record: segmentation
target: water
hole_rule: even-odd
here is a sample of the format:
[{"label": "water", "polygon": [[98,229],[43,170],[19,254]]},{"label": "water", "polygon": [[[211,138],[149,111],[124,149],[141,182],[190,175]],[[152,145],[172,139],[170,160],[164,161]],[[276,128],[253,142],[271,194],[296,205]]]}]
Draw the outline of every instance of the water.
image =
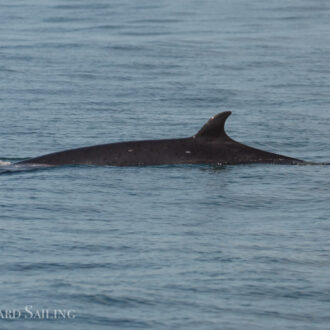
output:
[{"label": "water", "polygon": [[[1,286],[0,315],[1,329],[119,329],[329,329],[330,291],[329,227],[330,166],[278,166],[262,165],[214,167],[189,166],[118,167],[71,166],[0,175]],[[227,132],[231,137],[255,147],[314,162],[330,162],[330,69],[330,3],[322,0],[262,1],[124,1],[34,1],[2,0],[0,15],[0,159],[2,165],[51,152],[76,147],[127,140],[185,137],[195,134],[210,116],[225,110],[234,111],[227,124]]]}]

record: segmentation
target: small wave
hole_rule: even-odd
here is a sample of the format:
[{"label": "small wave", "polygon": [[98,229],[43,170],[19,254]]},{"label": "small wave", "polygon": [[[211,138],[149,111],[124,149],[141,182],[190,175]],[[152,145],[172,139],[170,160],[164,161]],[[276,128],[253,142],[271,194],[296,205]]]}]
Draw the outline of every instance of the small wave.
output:
[{"label": "small wave", "polygon": [[85,301],[89,303],[93,303],[103,305],[109,305],[113,306],[116,305],[120,307],[134,307],[138,305],[154,305],[156,302],[142,298],[127,296],[113,296],[106,294],[74,294],[70,296],[70,297],[78,301]]},{"label": "small wave", "polygon": [[7,161],[4,161],[0,160],[0,166],[4,166],[11,165],[11,162]]},{"label": "small wave", "polygon": [[0,174],[17,173],[29,171],[34,170],[47,168],[51,167],[50,165],[38,164],[16,164],[11,162],[5,161],[1,161],[0,159]]}]

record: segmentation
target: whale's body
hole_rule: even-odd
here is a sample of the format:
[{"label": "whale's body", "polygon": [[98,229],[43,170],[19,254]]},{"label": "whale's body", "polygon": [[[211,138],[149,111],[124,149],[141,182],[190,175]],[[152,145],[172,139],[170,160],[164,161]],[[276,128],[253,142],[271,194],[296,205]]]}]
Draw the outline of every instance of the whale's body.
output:
[{"label": "whale's body", "polygon": [[66,165],[82,164],[93,165],[129,166],[148,165],[175,164],[199,164],[224,165],[258,163],[289,164],[299,164],[304,162],[298,159],[272,153],[253,148],[235,141],[228,137],[224,129],[225,122],[231,112],[227,111],[219,114],[211,118],[196,135],[186,138],[177,139],[155,140],[135,141],[105,144],[68,150],[49,154],[20,162],[19,164]]}]

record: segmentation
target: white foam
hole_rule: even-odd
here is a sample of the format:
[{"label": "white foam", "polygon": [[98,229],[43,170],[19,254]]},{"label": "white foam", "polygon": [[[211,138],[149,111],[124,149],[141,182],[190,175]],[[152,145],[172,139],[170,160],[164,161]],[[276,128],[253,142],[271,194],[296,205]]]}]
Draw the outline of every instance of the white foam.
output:
[{"label": "white foam", "polygon": [[10,163],[12,162],[5,161],[1,161],[0,159],[0,166],[4,166],[12,164]]}]

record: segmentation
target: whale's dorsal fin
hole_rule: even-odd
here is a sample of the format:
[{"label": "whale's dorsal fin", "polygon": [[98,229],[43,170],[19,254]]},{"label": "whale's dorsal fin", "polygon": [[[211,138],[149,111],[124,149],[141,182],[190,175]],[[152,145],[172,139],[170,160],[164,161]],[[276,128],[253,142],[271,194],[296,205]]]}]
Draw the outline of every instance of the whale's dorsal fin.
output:
[{"label": "whale's dorsal fin", "polygon": [[230,116],[231,112],[230,111],[226,111],[218,114],[211,118],[209,120],[199,131],[195,136],[197,138],[201,137],[206,138],[212,139],[223,138],[228,138],[227,134],[225,132],[224,128],[226,119]]}]

